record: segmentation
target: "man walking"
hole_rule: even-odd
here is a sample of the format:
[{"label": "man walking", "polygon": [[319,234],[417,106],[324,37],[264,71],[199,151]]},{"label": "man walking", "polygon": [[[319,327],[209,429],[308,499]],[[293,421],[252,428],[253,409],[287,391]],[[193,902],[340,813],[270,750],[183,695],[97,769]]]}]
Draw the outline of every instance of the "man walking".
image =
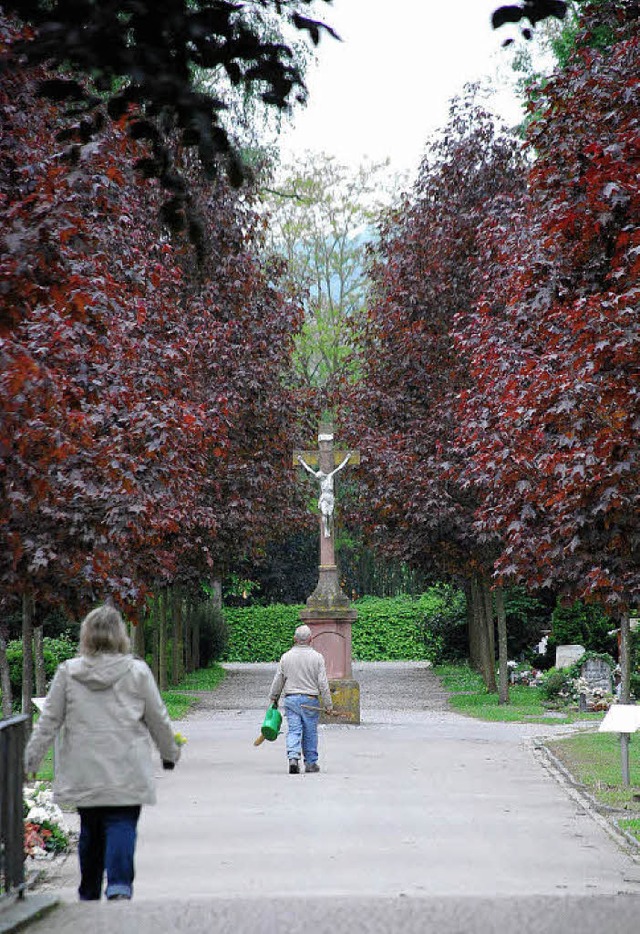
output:
[{"label": "man walking", "polygon": [[311,646],[311,629],[306,625],[301,625],[295,631],[293,647],[281,657],[270,691],[270,702],[277,704],[283,691],[285,698],[284,704],[287,721],[286,747],[290,774],[299,774],[301,753],[304,758],[306,772],[319,772],[318,759],[318,737],[317,732],[321,700],[326,712],[331,714],[333,709],[324,657]]}]

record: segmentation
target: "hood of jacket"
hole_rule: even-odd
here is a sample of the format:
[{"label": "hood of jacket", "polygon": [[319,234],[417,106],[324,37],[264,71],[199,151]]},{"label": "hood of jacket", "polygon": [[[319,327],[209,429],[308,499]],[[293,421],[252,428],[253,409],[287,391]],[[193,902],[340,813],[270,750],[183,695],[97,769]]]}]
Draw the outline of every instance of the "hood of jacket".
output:
[{"label": "hood of jacket", "polygon": [[81,656],[71,660],[68,664],[68,669],[71,677],[84,684],[91,690],[100,691],[111,687],[131,669],[132,655],[112,654],[99,654],[95,656]]}]

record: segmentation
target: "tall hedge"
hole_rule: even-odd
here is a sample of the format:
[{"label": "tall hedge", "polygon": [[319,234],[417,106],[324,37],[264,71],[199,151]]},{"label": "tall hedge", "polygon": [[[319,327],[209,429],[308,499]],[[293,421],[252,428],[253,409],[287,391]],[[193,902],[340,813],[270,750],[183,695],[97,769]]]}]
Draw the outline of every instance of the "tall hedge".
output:
[{"label": "tall hedge", "polygon": [[[464,599],[461,594],[446,587],[435,587],[418,597],[400,596],[393,598],[366,597],[354,602],[359,615],[352,629],[353,659],[365,661],[405,660],[421,660],[440,661],[446,636],[443,630],[464,621]],[[300,623],[300,610],[304,607],[277,604],[265,607],[226,608],[224,613],[228,631],[228,644],[224,660],[235,662],[268,662],[277,660],[292,644],[295,629]]]},{"label": "tall hedge", "polygon": [[255,606],[243,608],[224,608],[224,615],[229,640],[222,660],[238,662],[268,662],[277,660],[292,644],[295,628],[301,623],[299,613],[302,607],[278,604],[267,606]]}]

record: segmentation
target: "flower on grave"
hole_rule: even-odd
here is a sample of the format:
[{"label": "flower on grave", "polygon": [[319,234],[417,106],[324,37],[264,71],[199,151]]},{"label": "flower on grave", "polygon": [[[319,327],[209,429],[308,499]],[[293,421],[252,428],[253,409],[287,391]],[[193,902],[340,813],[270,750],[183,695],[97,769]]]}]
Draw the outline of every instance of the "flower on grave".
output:
[{"label": "flower on grave", "polygon": [[26,819],[33,824],[41,825],[45,822],[49,820],[49,811],[43,807],[35,806],[28,811]]},{"label": "flower on grave", "polygon": [[43,783],[37,783],[32,788],[26,787],[23,794],[25,820],[40,824],[47,822],[56,825],[63,831],[67,830],[63,813],[58,805],[54,803],[52,790]]},{"label": "flower on grave", "polygon": [[69,841],[69,832],[62,812],[58,805],[53,802],[53,794],[49,786],[41,782],[31,787],[26,787],[23,794],[24,826],[24,847],[25,855],[33,858],[47,856],[68,849]]},{"label": "flower on grave", "polygon": [[51,831],[31,822],[26,822],[24,833],[24,856],[33,858],[46,855],[46,841],[51,835]]},{"label": "flower on grave", "polygon": [[182,746],[186,744],[188,740],[181,733],[177,732],[174,735],[174,740],[178,746]]}]

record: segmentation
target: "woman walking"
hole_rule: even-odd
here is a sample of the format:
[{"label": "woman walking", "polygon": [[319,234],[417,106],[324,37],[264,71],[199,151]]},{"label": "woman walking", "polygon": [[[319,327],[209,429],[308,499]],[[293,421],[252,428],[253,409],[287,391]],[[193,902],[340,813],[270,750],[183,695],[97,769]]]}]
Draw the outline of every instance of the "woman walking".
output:
[{"label": "woman walking", "polygon": [[154,766],[150,739],[156,745],[165,768],[172,768],[181,755],[163,702],[147,663],[132,656],[124,620],[115,608],[104,605],[90,612],[81,624],[79,656],[58,666],[40,717],[25,750],[26,774],[35,772],[51,744],[56,738],[54,796],[57,803],[76,805],[80,816],[79,860],[81,877],[79,893],[80,900],[100,900],[106,871],[106,899],[131,899],[132,893],[137,825],[142,805],[155,803]]}]

